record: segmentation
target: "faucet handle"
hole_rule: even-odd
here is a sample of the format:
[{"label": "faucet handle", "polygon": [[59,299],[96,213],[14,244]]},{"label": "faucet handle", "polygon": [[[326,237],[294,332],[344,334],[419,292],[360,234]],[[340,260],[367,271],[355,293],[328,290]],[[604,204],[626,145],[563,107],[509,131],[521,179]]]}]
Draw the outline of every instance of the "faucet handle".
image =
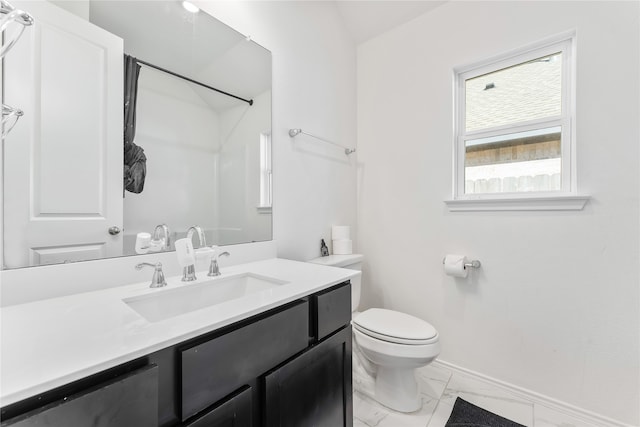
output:
[{"label": "faucet handle", "polygon": [[222,275],[221,274],[219,268],[218,261],[218,257],[221,256],[230,256],[229,252],[225,251],[221,253],[217,254],[217,246],[216,248],[216,254],[212,257],[208,274],[208,276],[214,277]]},{"label": "faucet handle", "polygon": [[163,287],[167,285],[162,268],[162,263],[159,262],[155,264],[143,262],[138,264],[135,266],[136,270],[140,270],[146,266],[152,267],[155,269],[150,286],[152,288],[156,288]]}]

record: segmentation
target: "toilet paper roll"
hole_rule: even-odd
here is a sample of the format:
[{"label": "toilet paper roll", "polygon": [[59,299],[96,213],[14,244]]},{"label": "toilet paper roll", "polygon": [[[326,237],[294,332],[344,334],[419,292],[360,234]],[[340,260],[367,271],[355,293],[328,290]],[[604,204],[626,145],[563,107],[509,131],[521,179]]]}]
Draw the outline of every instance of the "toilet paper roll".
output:
[{"label": "toilet paper roll", "polygon": [[333,255],[345,255],[352,254],[352,240],[346,239],[341,239],[337,240],[333,240]]},{"label": "toilet paper roll", "polygon": [[464,265],[467,261],[466,257],[462,255],[452,254],[447,254],[444,260],[444,269],[446,274],[453,277],[457,277],[466,278],[468,274],[468,269],[466,269]]},{"label": "toilet paper roll", "polygon": [[351,239],[350,230],[350,226],[343,226],[336,225],[332,226],[332,240],[349,240]]},{"label": "toilet paper roll", "polygon": [[136,234],[135,250],[136,254],[146,254],[149,250],[151,239],[151,233],[141,232]]}]

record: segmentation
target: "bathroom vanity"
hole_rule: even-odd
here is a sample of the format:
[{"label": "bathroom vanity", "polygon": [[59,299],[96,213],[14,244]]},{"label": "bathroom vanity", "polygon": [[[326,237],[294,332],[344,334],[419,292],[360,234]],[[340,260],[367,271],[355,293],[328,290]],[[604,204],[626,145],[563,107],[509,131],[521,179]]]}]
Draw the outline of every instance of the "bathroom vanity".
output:
[{"label": "bathroom vanity", "polygon": [[[221,426],[352,426],[351,363],[351,293],[349,280],[359,272],[278,259],[271,259],[227,268],[219,279],[201,278],[195,283],[183,284],[175,277],[169,278],[167,288],[151,289],[144,283],[2,308],[2,426]],[[238,296],[234,295],[221,302],[167,316],[154,317],[130,301],[145,300],[153,306],[167,294],[179,305],[182,294],[199,288],[220,288],[248,277],[274,280],[275,286]]]},{"label": "bathroom vanity", "polygon": [[[178,2],[92,1],[90,8],[60,8],[65,2],[15,0],[15,6],[32,13],[35,23],[3,62],[3,101],[27,112],[3,144],[3,223],[1,289],[0,405],[2,426],[126,427],[163,426],[352,426],[351,377],[350,280],[359,272],[276,259],[225,267],[220,278],[209,279],[201,270],[194,282],[182,283],[170,244],[197,224],[203,228],[209,244],[225,245],[272,241],[271,199],[271,52],[202,11],[195,17]],[[133,141],[133,123],[123,123],[123,117],[136,117],[135,144],[147,152],[150,172],[143,187],[123,189],[123,176],[132,166],[123,153],[123,127],[125,151]],[[150,290],[151,271],[145,283],[128,279],[140,262],[163,263],[168,286]],[[161,245],[133,244],[138,234],[147,235],[161,228],[164,240]],[[125,54],[136,63],[134,68],[122,66]],[[241,250],[230,249],[236,263]],[[138,76],[124,84],[123,75]],[[133,105],[138,114],[126,114]]]}]

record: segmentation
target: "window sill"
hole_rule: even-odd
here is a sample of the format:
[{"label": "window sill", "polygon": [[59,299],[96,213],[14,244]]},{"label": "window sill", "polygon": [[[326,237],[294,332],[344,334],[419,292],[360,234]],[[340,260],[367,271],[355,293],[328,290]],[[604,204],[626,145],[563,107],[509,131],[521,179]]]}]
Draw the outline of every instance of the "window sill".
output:
[{"label": "window sill", "polygon": [[256,208],[258,214],[271,214],[272,212],[272,208],[271,206],[261,207],[260,206]]},{"label": "window sill", "polygon": [[560,210],[567,211],[573,211],[582,210],[591,196],[551,196],[549,197],[499,198],[491,199],[469,199],[447,200],[445,202],[450,212],[483,211],[556,211]]}]

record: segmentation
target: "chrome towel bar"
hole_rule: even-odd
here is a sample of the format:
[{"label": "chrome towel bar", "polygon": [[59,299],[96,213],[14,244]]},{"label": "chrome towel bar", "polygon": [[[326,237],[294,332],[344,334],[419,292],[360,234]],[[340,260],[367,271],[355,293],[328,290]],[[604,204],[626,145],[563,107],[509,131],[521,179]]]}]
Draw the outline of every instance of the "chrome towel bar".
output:
[{"label": "chrome towel bar", "polygon": [[293,138],[300,134],[303,134],[321,141],[338,147],[343,148],[346,155],[349,155],[355,152],[357,150],[354,148],[349,148],[334,142],[325,139],[306,132],[299,128],[295,129],[289,129],[289,137]]}]

